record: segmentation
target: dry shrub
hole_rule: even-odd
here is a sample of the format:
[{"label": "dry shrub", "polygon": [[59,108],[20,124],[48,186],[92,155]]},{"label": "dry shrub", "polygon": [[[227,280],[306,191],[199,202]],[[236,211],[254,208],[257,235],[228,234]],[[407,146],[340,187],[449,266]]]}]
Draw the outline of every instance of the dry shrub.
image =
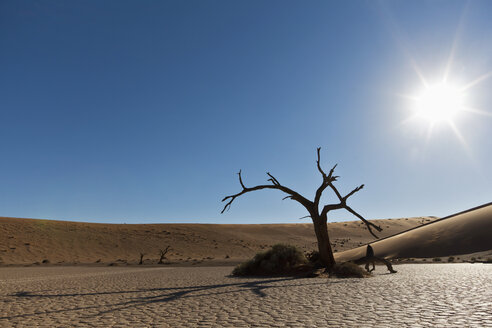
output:
[{"label": "dry shrub", "polygon": [[[270,249],[264,252],[257,253],[254,258],[240,264],[234,268],[232,274],[236,276],[258,276],[281,275],[289,275],[304,274],[308,272],[314,272],[313,270],[322,266],[319,257],[319,253],[315,251],[308,253],[306,257],[296,246],[281,244],[276,244]],[[366,272],[363,268],[356,264],[351,262],[344,263],[336,264],[330,273],[330,276],[334,276],[338,278],[363,278],[372,275]]]},{"label": "dry shrub", "polygon": [[319,252],[315,250],[312,251],[307,253],[306,256],[307,259],[311,265],[315,268],[321,268],[324,266],[322,262],[321,263],[321,258]]},{"label": "dry shrub", "polygon": [[302,252],[296,246],[281,244],[276,244],[270,249],[264,252],[257,253],[254,258],[240,264],[234,268],[232,274],[236,276],[259,276],[285,274],[296,274],[311,269],[308,261]]},{"label": "dry shrub", "polygon": [[356,264],[352,262],[343,262],[345,263],[336,264],[332,270],[331,275],[333,275],[339,278],[362,278],[367,277],[372,275],[363,269],[363,268]]}]

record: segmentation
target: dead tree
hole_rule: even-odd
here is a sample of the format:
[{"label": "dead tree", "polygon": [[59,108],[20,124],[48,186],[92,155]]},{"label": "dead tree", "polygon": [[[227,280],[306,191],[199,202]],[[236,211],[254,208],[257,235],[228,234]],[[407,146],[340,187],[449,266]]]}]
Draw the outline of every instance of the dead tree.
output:
[{"label": "dead tree", "polygon": [[[222,213],[229,209],[236,198],[246,193],[264,189],[272,189],[279,190],[288,195],[282,199],[289,199],[299,202],[308,212],[309,216],[312,220],[317,240],[320,257],[321,262],[325,265],[328,270],[331,270],[335,264],[335,262],[327,228],[327,213],[333,210],[345,209],[363,222],[367,227],[369,232],[376,238],[378,238],[373,231],[373,228],[378,231],[383,231],[380,227],[368,221],[349,206],[347,203],[348,198],[363,188],[363,184],[357,187],[347,194],[343,196],[333,184],[339,177],[333,175],[336,165],[326,174],[322,168],[320,162],[320,148],[317,148],[317,168],[322,177],[322,183],[317,189],[315,195],[314,200],[310,200],[293,190],[280,184],[280,183],[274,176],[267,172],[271,184],[260,185],[252,187],[246,187],[242,180],[241,171],[238,172],[239,182],[242,188],[241,192],[231,195],[225,197],[222,202],[228,201],[225,205],[221,212]],[[324,205],[321,210],[319,205],[322,194],[326,188],[330,188],[335,194],[339,202],[331,204]]]},{"label": "dead tree", "polygon": [[140,256],[139,265],[142,265],[143,263],[143,257],[146,255],[144,253],[140,252]]},{"label": "dead tree", "polygon": [[171,249],[170,245],[168,246],[163,250],[161,248],[160,253],[160,258],[158,264],[163,264],[163,261],[166,257],[166,255]]}]

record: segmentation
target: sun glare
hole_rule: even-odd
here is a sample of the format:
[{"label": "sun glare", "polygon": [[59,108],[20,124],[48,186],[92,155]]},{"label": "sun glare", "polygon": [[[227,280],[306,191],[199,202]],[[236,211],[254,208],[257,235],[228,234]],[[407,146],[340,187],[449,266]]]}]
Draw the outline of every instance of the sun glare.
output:
[{"label": "sun glare", "polygon": [[464,103],[463,104],[464,98],[463,92],[459,88],[443,83],[424,87],[424,89],[416,99],[415,110],[417,115],[433,123],[436,123],[442,121],[452,121],[459,112],[463,109]]},{"label": "sun glare", "polygon": [[411,94],[398,94],[410,101],[405,104],[405,109],[410,111],[410,116],[403,120],[401,124],[411,124],[416,123],[420,126],[414,126],[413,130],[418,134],[425,136],[425,146],[429,143],[430,139],[437,136],[436,134],[448,128],[455,134],[457,138],[467,151],[470,151],[465,138],[460,129],[468,124],[459,124],[460,119],[469,119],[470,114],[492,117],[492,112],[488,110],[483,110],[472,105],[475,97],[472,88],[492,78],[492,71],[487,71],[470,81],[466,81],[464,76],[457,76],[453,73],[454,63],[458,47],[458,43],[462,30],[468,5],[466,5],[462,13],[448,57],[446,62],[442,63],[442,71],[434,69],[434,74],[431,80],[435,83],[430,83],[425,73],[411,55],[405,44],[404,40],[398,39],[406,56],[420,83],[417,90]]}]

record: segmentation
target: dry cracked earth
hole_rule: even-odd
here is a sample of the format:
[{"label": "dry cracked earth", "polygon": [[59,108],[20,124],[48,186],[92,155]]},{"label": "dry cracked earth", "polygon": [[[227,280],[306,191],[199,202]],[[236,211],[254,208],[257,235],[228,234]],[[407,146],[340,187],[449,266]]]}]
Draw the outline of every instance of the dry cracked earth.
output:
[{"label": "dry cracked earth", "polygon": [[152,268],[124,267],[10,267],[0,268],[0,327],[399,327],[492,327],[492,264],[410,264],[397,266],[398,274],[388,274],[379,266],[374,277],[365,279],[287,278],[229,278],[232,267]]}]

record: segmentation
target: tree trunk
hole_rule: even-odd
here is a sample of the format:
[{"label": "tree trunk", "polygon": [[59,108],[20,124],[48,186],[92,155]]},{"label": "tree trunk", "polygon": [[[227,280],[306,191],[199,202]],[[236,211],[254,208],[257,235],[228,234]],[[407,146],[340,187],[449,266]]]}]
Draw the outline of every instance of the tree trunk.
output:
[{"label": "tree trunk", "polygon": [[329,270],[333,268],[335,264],[335,260],[333,254],[327,228],[327,219],[325,218],[318,217],[313,219],[313,223],[315,232],[317,239],[320,259],[324,266]]}]

